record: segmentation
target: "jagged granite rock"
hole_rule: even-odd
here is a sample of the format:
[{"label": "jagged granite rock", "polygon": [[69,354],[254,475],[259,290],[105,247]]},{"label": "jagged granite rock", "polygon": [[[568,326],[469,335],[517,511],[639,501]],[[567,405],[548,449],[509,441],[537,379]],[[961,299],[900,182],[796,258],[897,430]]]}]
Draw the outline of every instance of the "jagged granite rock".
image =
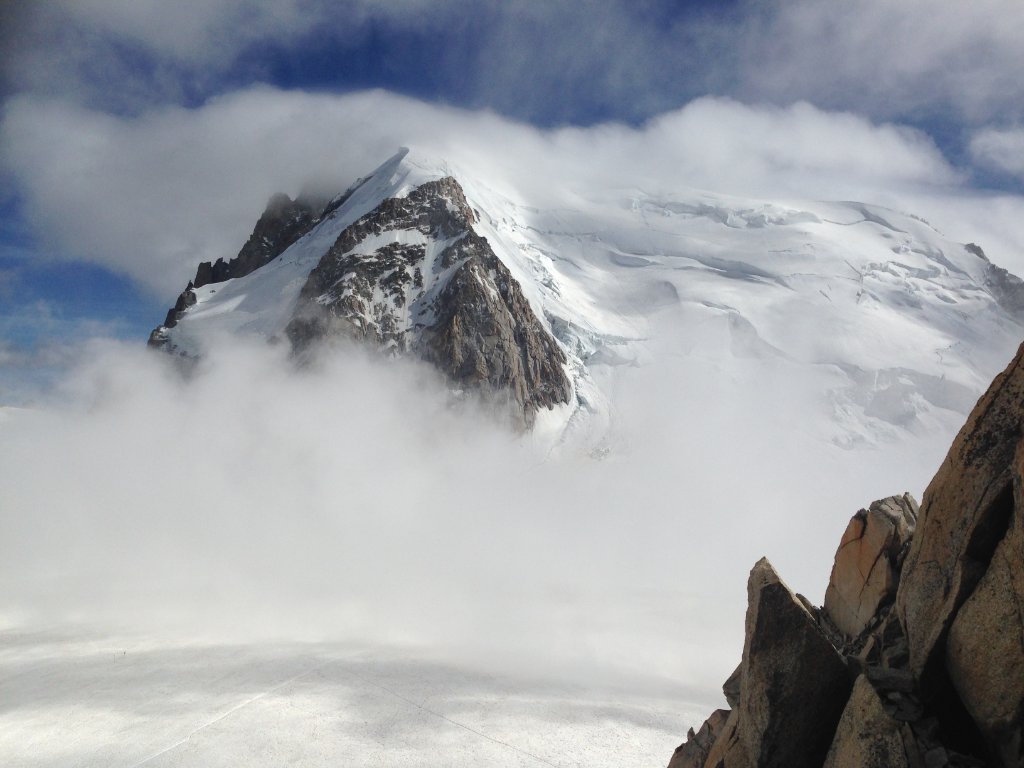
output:
[{"label": "jagged granite rock", "polygon": [[[946,668],[953,684],[968,712],[980,730],[990,753],[1006,766],[1024,766],[1024,517],[1019,473],[1015,482],[1015,508],[1008,532],[996,548],[989,566],[974,591],[957,614],[950,628],[946,650]],[[1018,474],[1024,457],[1019,449],[1015,463]]]},{"label": "jagged granite rock", "polygon": [[713,745],[723,731],[730,715],[730,711],[718,709],[714,711],[695,733],[692,727],[688,732],[686,741],[676,749],[669,763],[668,768],[703,768]]},{"label": "jagged granite rock", "polygon": [[781,580],[767,559],[762,558],[752,569],[748,582],[748,604],[737,722],[737,733],[752,764],[764,768],[819,768],[831,743],[835,727],[845,706],[851,683],[846,663],[819,627],[817,621]]},{"label": "jagged granite rock", "polygon": [[918,757],[916,742],[910,729],[886,712],[881,699],[869,679],[862,675],[856,681],[836,730],[834,738],[822,768],[910,768],[920,763],[919,759],[912,761],[908,754]]},{"label": "jagged granite rock", "polygon": [[159,327],[152,332],[149,341],[150,345],[159,345],[164,338],[157,333],[163,328],[173,328],[182,314],[190,307],[195,305],[196,301],[196,295],[194,291],[194,283],[190,281],[183,292],[178,296],[175,304],[169,309],[162,327]]},{"label": "jagged granite rock", "polygon": [[325,213],[325,203],[300,195],[295,201],[285,194],[279,193],[272,196],[248,240],[235,258],[227,262],[219,258],[215,263],[205,262],[200,264],[193,282],[196,287],[244,276],[267,264],[315,226]]},{"label": "jagged granite rock", "polygon": [[215,263],[201,262],[194,277],[177,299],[175,304],[168,312],[163,324],[152,331],[147,345],[154,348],[167,348],[169,343],[167,329],[174,328],[185,311],[196,303],[195,289],[249,274],[270,262],[315,226],[324,216],[343,202],[352,190],[345,194],[327,202],[310,195],[300,195],[295,201],[281,192],[272,196],[249,238],[235,258],[227,262],[219,258]]},{"label": "jagged granite rock", "polygon": [[753,768],[758,764],[751,760],[739,730],[739,711],[733,708],[719,736],[710,750],[704,764],[705,768]]},{"label": "jagged granite rock", "polygon": [[[816,617],[784,587],[764,559],[752,571],[738,703],[709,752],[705,766],[812,765],[823,732],[833,737],[825,763],[829,767],[883,765],[968,768],[1024,766],[1024,345],[976,405],[925,494],[913,528],[913,499],[897,496],[876,503],[852,518],[837,553],[825,609]],[[781,638],[807,623],[819,630],[840,662],[860,677],[851,698],[838,682],[834,691],[805,703],[815,716],[835,703],[846,710],[837,725],[807,729],[808,715],[792,708],[792,689],[800,685],[811,657],[829,657],[812,642],[800,651],[794,641],[755,644],[754,637]],[[857,583],[868,585],[879,562],[886,569],[872,615],[862,610]],[[837,600],[844,582],[852,580],[859,602]],[[786,730],[772,724],[782,710],[788,712]],[[729,679],[727,696],[735,693],[735,682]],[[769,618],[767,628],[761,628],[761,614]],[[890,601],[894,578],[897,599]],[[834,626],[850,620],[844,631]],[[815,637],[804,628],[800,637]]]},{"label": "jagged granite rock", "polygon": [[347,228],[310,274],[286,333],[294,348],[301,352],[316,342],[339,336],[367,341],[400,354],[412,353],[434,364],[456,384],[488,393],[507,393],[527,427],[538,409],[570,401],[571,385],[564,370],[565,354],[535,315],[517,282],[486,241],[473,230],[474,216],[456,179],[448,177],[421,185],[404,198],[391,198]]},{"label": "jagged granite rock", "polygon": [[926,689],[942,685],[945,637],[956,615],[982,578],[1007,530],[1014,507],[1014,479],[1020,480],[1020,471],[1013,464],[1024,419],[1024,347],[1006,369],[999,375],[979,402],[958,435],[939,470],[924,493],[915,535],[904,565],[896,604],[909,641],[910,669]]},{"label": "jagged granite rock", "polygon": [[851,519],[839,545],[824,600],[824,609],[831,621],[849,638],[861,635],[882,604],[894,600],[903,559],[916,523],[918,504],[909,494],[876,501],[867,509],[858,511]]},{"label": "jagged granite rock", "polygon": [[[325,252],[316,252],[296,302],[282,316],[283,327],[275,331],[275,338],[287,337],[295,353],[302,358],[315,344],[340,338],[358,340],[397,355],[413,354],[437,367],[459,389],[478,391],[486,400],[509,405],[515,424],[530,427],[538,410],[570,402],[573,390],[565,366],[568,358],[534,312],[515,278],[487,241],[473,229],[477,214],[470,207],[458,182],[450,176],[416,185],[404,196],[377,200],[371,209],[324,242]],[[169,333],[196,302],[196,290],[219,282],[242,278],[267,266],[292,245],[316,241],[317,224],[333,215],[367,180],[363,180],[329,202],[300,195],[296,200],[277,194],[270,202],[250,238],[234,260],[200,264],[197,274],[169,313],[164,325],[153,331],[150,346],[176,352]],[[298,242],[308,233],[315,240]]]}]

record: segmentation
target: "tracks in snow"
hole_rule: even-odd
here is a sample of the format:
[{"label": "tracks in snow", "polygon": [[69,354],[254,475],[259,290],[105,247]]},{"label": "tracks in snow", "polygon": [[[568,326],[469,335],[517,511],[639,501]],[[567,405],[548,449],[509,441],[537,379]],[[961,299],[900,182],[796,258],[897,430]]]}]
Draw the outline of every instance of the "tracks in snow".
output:
[{"label": "tracks in snow", "polygon": [[[556,768],[562,768],[561,765],[509,743],[496,738],[434,710],[364,676],[349,670],[347,675],[379,690],[422,712],[499,746],[513,751],[538,763]],[[168,753],[186,744],[198,733],[224,720],[245,707],[287,686],[337,663],[340,660],[330,660],[289,678],[276,685],[249,698],[189,732],[185,737],[163,749],[133,764],[128,768],[139,768]]]}]

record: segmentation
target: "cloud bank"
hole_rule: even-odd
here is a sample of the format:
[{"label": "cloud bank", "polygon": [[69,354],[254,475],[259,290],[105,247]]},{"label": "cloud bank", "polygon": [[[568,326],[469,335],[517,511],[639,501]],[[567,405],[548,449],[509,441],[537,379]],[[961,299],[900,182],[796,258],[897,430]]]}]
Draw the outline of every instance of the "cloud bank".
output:
[{"label": "cloud bank", "polygon": [[738,95],[748,98],[755,94],[774,99],[804,98],[826,107],[840,106],[884,118],[916,121],[952,117],[970,126],[993,120],[1018,120],[1022,117],[1024,87],[1016,75],[1024,65],[1024,50],[1018,42],[1024,34],[1024,6],[1012,0],[988,0],[970,5],[913,0],[896,4],[882,0],[855,0],[838,4],[819,0],[775,1],[764,5],[762,13],[750,15]]},{"label": "cloud bank", "polygon": [[991,128],[980,131],[973,136],[970,143],[970,151],[976,162],[985,167],[1024,179],[1024,128],[998,129]]},{"label": "cloud bank", "polygon": [[468,403],[458,408],[430,371],[409,362],[379,360],[353,349],[296,372],[278,349],[234,343],[221,347],[188,381],[174,374],[166,358],[133,346],[94,343],[49,409],[15,413],[0,423],[0,618],[9,626],[86,625],[184,631],[193,637],[341,640],[414,645],[461,662],[590,681],[656,678],[692,685],[696,698],[713,704],[740,651],[746,568],[767,553],[792,585],[820,602],[834,548],[850,514],[873,498],[908,489],[919,494],[945,448],[932,435],[863,453],[824,447],[807,404],[820,395],[821,383],[767,362],[681,356],[667,333],[648,366],[624,368],[616,386],[620,446],[603,462],[567,454],[554,457],[494,426]]},{"label": "cloud bank", "polygon": [[259,87],[217,98],[201,108],[162,107],[135,117],[119,117],[58,101],[21,96],[8,104],[0,136],[0,156],[24,193],[26,211],[36,229],[62,253],[90,260],[130,276],[164,297],[174,297],[200,261],[233,256],[246,238],[266,200],[276,191],[295,193],[310,179],[341,189],[391,155],[398,146],[410,144],[438,154],[518,199],[537,205],[566,204],[572,193],[587,194],[600,189],[641,189],[652,193],[692,188],[754,196],[859,199],[903,205],[924,193],[955,192],[960,178],[925,134],[904,127],[873,122],[844,112],[825,112],[802,102],[786,108],[742,104],[728,99],[703,98],[636,128],[614,123],[585,128],[542,130],[492,114],[433,105],[378,90],[337,96]]},{"label": "cloud bank", "polygon": [[[269,4],[246,0],[167,4],[148,0],[45,0],[10,12],[12,30],[8,75],[15,89],[131,109],[162,102],[201,99],[278,75],[275,55],[299,62],[310,50],[334,52],[324,74],[331,88],[351,89],[364,71],[353,59],[387,58],[377,74],[393,74],[412,91],[435,88],[461,106],[490,108],[531,122],[590,122],[595,114],[642,120],[708,93],[783,104],[806,100],[828,108],[852,109],[879,119],[919,120],[948,119],[970,126],[1023,119],[1024,89],[1017,74],[1024,68],[1024,8],[1015,0],[985,0],[967,5],[926,1],[853,0],[840,5],[822,0],[681,4],[667,0],[606,0],[579,5],[523,0],[405,0],[401,2],[297,0]],[[429,78],[409,48],[432,52]]]}]

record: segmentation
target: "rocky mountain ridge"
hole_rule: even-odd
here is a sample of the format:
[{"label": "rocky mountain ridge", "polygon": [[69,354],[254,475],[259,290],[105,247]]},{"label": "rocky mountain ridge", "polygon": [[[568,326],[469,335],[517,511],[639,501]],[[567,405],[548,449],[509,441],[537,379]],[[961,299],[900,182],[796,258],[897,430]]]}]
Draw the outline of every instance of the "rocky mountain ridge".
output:
[{"label": "rocky mountain ridge", "polygon": [[[473,229],[478,216],[470,209],[458,180],[448,176],[414,185],[401,197],[383,197],[373,208],[344,227],[308,273],[279,335],[288,340],[295,354],[302,355],[318,345],[342,338],[364,342],[391,354],[416,356],[436,366],[455,386],[475,390],[489,400],[508,400],[515,423],[530,427],[538,410],[568,404],[574,389],[565,371],[566,355],[533,311],[519,284],[485,238]],[[173,330],[200,301],[196,290],[215,285],[249,276],[270,263],[333,216],[365,182],[365,178],[344,194],[322,204],[275,194],[239,255],[229,262],[203,263],[162,324],[151,333],[149,346],[190,354],[177,346]]]},{"label": "rocky mountain ridge", "polygon": [[840,541],[822,608],[791,592],[765,558],[755,565],[749,576],[744,648],[740,665],[723,687],[730,710],[718,710],[674,752],[669,768],[895,768],[991,766],[1018,768],[1024,764],[1024,352],[1024,347],[976,405],[924,495],[920,509],[909,495],[880,500],[854,515]]},{"label": "rocky mountain ridge", "polygon": [[[568,403],[572,389],[563,369],[567,356],[535,316],[519,285],[487,242],[472,227],[476,219],[458,182],[450,176],[418,186],[403,199],[391,198],[344,230],[337,241],[308,276],[292,319],[284,330],[295,350],[301,351],[318,341],[337,336],[352,337],[401,354],[413,353],[441,370],[453,383],[511,395],[529,426],[537,409]],[[423,242],[409,236],[414,232],[423,236]]]}]

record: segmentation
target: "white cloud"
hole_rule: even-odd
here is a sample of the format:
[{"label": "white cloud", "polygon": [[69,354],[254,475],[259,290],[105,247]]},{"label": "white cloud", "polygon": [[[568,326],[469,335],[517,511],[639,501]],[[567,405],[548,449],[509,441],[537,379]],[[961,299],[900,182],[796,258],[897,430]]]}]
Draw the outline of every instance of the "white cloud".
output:
[{"label": "white cloud", "polygon": [[621,436],[629,447],[600,462],[569,455],[548,457],[468,410],[453,410],[434,373],[408,361],[382,361],[350,349],[308,371],[291,370],[282,350],[235,341],[216,351],[187,382],[172,372],[170,358],[128,345],[92,344],[83,350],[81,367],[64,384],[59,405],[0,422],[0,616],[34,627],[80,621],[105,629],[127,625],[136,631],[169,624],[195,633],[243,638],[325,639],[420,644],[462,662],[565,677],[587,686],[602,678],[672,680],[694,688],[699,701],[717,703],[719,685],[740,657],[747,568],[767,553],[794,587],[821,601],[834,548],[850,514],[877,496],[910,488],[918,493],[945,449],[932,436],[861,453],[825,447],[801,425],[820,381],[795,382],[784,368],[743,359],[699,361],[663,350],[649,366],[623,368],[617,389]]},{"label": "white cloud", "polygon": [[266,199],[277,190],[296,193],[306,180],[318,179],[343,187],[407,143],[436,153],[538,203],[564,189],[606,187],[697,187],[750,195],[867,198],[913,188],[955,184],[956,175],[925,135],[893,125],[877,125],[850,114],[824,112],[802,103],[786,108],[752,106],[721,99],[701,99],[636,129],[617,124],[544,131],[490,114],[431,105],[379,91],[337,96],[256,88],[225,96],[193,110],[176,107],[156,109],[137,117],[120,118],[61,102],[24,96],[9,102],[0,134],[0,157],[24,190],[29,214],[38,231],[73,257],[84,257],[127,274],[170,300],[202,261],[232,256],[245,240]]},{"label": "white cloud", "polygon": [[1003,129],[987,128],[978,132],[971,137],[970,152],[975,162],[984,167],[1024,178],[1024,128],[1015,128]]}]

